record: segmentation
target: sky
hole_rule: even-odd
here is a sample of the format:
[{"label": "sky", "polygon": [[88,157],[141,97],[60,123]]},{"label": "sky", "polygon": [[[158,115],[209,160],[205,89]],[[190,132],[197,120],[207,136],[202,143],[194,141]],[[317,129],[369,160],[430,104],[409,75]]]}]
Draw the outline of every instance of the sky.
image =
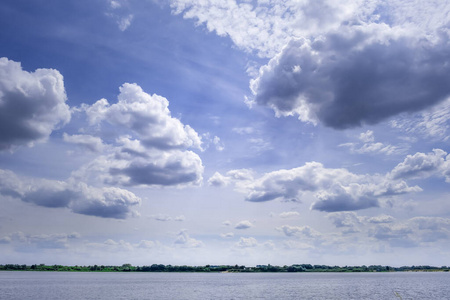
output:
[{"label": "sky", "polygon": [[450,2],[446,0],[339,0],[164,0],[3,0],[0,9],[0,264],[120,265],[128,262],[134,265],[168,264],[177,265],[236,264],[250,266],[259,264],[288,265],[305,263],[335,265],[449,265],[450,255]]}]

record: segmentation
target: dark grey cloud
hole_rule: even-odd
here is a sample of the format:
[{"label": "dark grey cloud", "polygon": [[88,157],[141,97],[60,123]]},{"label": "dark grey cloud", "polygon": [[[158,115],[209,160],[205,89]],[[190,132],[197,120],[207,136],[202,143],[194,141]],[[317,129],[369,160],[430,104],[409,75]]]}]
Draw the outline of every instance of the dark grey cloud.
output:
[{"label": "dark grey cloud", "polygon": [[70,207],[73,212],[86,215],[96,216],[104,218],[126,219],[133,214],[132,207],[140,204],[141,200],[131,192],[117,188],[104,188],[100,190],[94,190],[90,193],[85,191],[82,196],[87,198],[82,200],[78,199],[70,204]]},{"label": "dark grey cloud", "polygon": [[323,211],[328,212],[347,211],[351,211],[369,208],[374,207],[378,207],[379,203],[377,198],[368,196],[362,196],[355,198],[350,195],[346,194],[342,194],[338,195],[331,195],[324,197],[320,197],[317,201],[312,204],[311,208],[315,210]]},{"label": "dark grey cloud", "polygon": [[46,140],[54,129],[60,124],[66,124],[70,119],[70,111],[65,102],[67,99],[62,75],[56,70],[52,69],[38,69],[32,73],[22,70],[20,63],[12,61],[2,56],[0,59],[0,150],[11,150],[18,146],[31,146],[35,142]]},{"label": "dark grey cloud", "polygon": [[194,184],[196,185],[200,184],[202,180],[203,166],[200,157],[195,153],[191,151],[171,150],[163,151],[157,150],[152,152],[147,149],[138,141],[132,141],[125,139],[123,140],[124,146],[116,148],[117,152],[114,156],[110,156],[105,159],[100,159],[93,163],[97,165],[97,169],[108,170],[108,175],[104,181],[110,184],[120,184],[126,186],[143,185],[178,186]]},{"label": "dark grey cloud", "polygon": [[373,25],[369,27],[357,27],[341,28],[339,32],[333,32],[312,41],[301,39],[292,40],[279,55],[272,59],[269,64],[261,68],[259,77],[250,84],[257,103],[273,108],[278,116],[298,115],[300,120],[323,124],[336,129],[342,129],[377,123],[385,119],[403,112],[415,112],[438,103],[450,96],[450,46],[448,33],[443,30],[439,32],[439,38],[434,41],[401,35],[385,25]]},{"label": "dark grey cloud", "polygon": [[114,175],[124,175],[129,178],[128,185],[162,185],[166,186],[183,184],[199,181],[199,174],[196,168],[192,168],[191,170],[184,168],[181,162],[168,162],[167,164],[159,166],[152,163],[142,165],[137,163],[132,164],[124,169],[111,169],[110,172]]},{"label": "dark grey cloud", "polygon": [[77,198],[77,193],[71,190],[66,187],[61,188],[55,187],[39,187],[30,192],[26,192],[22,198],[23,201],[46,207],[68,207],[71,201]]},{"label": "dark grey cloud", "polygon": [[[295,201],[299,201],[295,198],[291,197],[289,197],[291,193],[287,193],[268,191],[259,191],[257,192],[253,192],[249,194],[246,198],[247,201],[256,202],[264,202],[273,200],[278,199],[284,199],[286,200],[291,199],[295,199]],[[298,190],[297,190],[293,193],[296,195],[298,194]]]}]

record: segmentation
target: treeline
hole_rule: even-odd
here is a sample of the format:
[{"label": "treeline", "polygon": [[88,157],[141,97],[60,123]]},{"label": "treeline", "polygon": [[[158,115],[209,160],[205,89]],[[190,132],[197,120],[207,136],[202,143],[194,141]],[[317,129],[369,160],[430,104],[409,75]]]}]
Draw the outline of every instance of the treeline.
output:
[{"label": "treeline", "polygon": [[296,264],[289,266],[257,265],[256,267],[250,267],[235,265],[217,265],[195,266],[176,266],[159,264],[155,264],[148,266],[133,266],[130,264],[124,264],[120,266],[106,266],[102,265],[84,266],[72,266],[36,264],[30,265],[6,264],[0,266],[0,271],[54,271],[77,272],[237,272],[241,273],[246,272],[385,272],[408,271],[429,271],[427,272],[441,271],[448,272],[450,267],[446,266],[437,267],[435,266],[409,266],[395,267],[376,265],[364,266],[330,266],[324,265]]}]

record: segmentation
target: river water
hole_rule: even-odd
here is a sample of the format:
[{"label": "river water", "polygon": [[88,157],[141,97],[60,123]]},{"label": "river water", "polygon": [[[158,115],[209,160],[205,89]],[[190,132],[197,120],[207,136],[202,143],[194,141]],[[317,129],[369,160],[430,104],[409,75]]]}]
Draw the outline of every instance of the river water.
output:
[{"label": "river water", "polygon": [[417,272],[373,273],[104,273],[56,272],[8,272],[2,271],[0,275],[0,299],[105,299],[294,299],[450,299],[450,273],[438,272],[433,273]]}]

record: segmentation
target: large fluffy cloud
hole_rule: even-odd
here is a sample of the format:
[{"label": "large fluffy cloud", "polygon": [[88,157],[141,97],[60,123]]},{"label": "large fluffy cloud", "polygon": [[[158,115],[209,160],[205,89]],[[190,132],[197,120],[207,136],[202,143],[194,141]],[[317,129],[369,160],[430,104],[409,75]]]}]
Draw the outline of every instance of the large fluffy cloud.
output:
[{"label": "large fluffy cloud", "polygon": [[62,75],[56,70],[52,69],[38,69],[31,73],[23,70],[20,63],[12,61],[2,56],[0,59],[0,150],[5,150],[24,145],[31,146],[36,142],[46,140],[52,132],[58,125],[67,123],[70,119],[70,112],[69,107],[65,103],[67,99]]},{"label": "large fluffy cloud", "polygon": [[[143,91],[141,87],[136,84],[125,83],[121,88],[117,103],[111,104],[104,98],[91,105],[83,105],[79,111],[85,112],[91,125],[106,125],[108,139],[116,138],[105,146],[105,153],[73,173],[76,177],[83,181],[94,180],[113,185],[119,184],[125,186],[168,186],[199,185],[202,181],[203,166],[200,157],[194,152],[188,149],[195,148],[201,150],[201,139],[196,131],[176,118],[172,117],[168,107],[169,103],[166,98],[156,95],[151,95]],[[93,149],[103,148],[102,139],[85,135],[65,135],[65,141],[84,145]],[[104,134],[100,129],[99,135]]]},{"label": "large fluffy cloud", "polygon": [[201,140],[196,131],[192,129],[189,125],[184,125],[176,118],[172,117],[168,108],[169,103],[167,99],[158,95],[151,95],[143,91],[141,87],[136,84],[125,83],[120,88],[120,92],[117,103],[110,105],[106,99],[102,99],[98,101],[91,106],[85,109],[91,123],[97,123],[104,120],[112,124],[124,127],[131,130],[138,135],[142,142],[146,146],[164,149],[168,149],[192,147],[201,149]]},{"label": "large fluffy cloud", "polygon": [[440,30],[438,38],[420,39],[404,34],[401,29],[389,27],[383,23],[362,26],[342,27],[337,31],[312,39],[294,39],[276,56],[265,66],[260,69],[259,76],[250,83],[257,103],[271,107],[278,116],[297,115],[301,121],[323,124],[330,127],[341,129],[375,123],[399,113],[418,111],[444,100],[450,95],[450,86],[448,80],[450,76],[450,46],[448,33],[444,30]]},{"label": "large fluffy cloud", "polygon": [[126,190],[114,187],[108,187],[98,188],[90,186],[82,182],[79,182],[72,179],[65,181],[23,178],[10,171],[0,169],[0,196],[11,196],[39,206],[57,208],[67,208],[76,213],[101,217],[123,219],[128,217],[134,213],[133,208],[141,203],[141,199],[131,192]]}]

